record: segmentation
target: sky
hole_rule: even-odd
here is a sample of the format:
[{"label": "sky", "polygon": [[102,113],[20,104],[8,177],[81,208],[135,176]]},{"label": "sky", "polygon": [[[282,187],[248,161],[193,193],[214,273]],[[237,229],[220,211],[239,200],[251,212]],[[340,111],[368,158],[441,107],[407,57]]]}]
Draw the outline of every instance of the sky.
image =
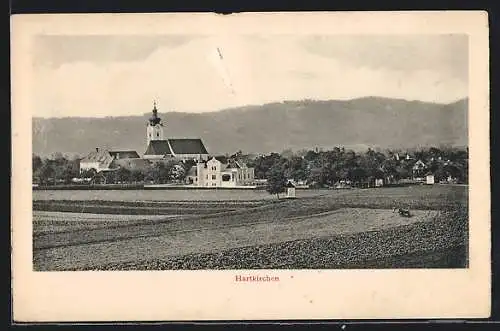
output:
[{"label": "sky", "polygon": [[81,35],[40,35],[35,40],[33,61],[36,117],[63,117],[70,116],[93,117],[139,115],[150,111],[155,99],[160,112],[206,112],[247,105],[256,105],[287,100],[315,99],[320,100],[336,99],[341,100],[367,96],[376,96],[445,103],[449,103],[468,96],[468,38],[464,35],[230,35],[129,35]]}]

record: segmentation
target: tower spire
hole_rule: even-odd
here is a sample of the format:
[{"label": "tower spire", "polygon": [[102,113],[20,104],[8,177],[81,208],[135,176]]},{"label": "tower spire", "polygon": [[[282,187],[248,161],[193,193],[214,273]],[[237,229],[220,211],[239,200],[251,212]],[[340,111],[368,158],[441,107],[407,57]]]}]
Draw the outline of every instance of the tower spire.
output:
[{"label": "tower spire", "polygon": [[150,141],[155,140],[163,140],[163,124],[161,119],[158,115],[157,103],[156,100],[153,100],[153,108],[151,117],[149,118],[149,122],[147,128],[147,145],[149,146]]},{"label": "tower spire", "polygon": [[162,118],[158,117],[158,113],[156,100],[153,100],[153,106],[152,115],[149,120],[150,124],[151,125],[153,126],[158,124],[161,125],[162,125],[161,119]]}]

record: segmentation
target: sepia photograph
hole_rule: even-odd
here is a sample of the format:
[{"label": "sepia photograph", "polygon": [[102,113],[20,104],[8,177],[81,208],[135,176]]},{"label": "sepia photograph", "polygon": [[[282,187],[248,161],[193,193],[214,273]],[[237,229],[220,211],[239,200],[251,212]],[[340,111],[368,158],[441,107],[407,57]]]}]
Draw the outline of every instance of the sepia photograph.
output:
[{"label": "sepia photograph", "polygon": [[[174,36],[55,36],[39,36],[35,41],[35,64],[36,112],[33,118],[33,257],[34,270],[88,270],[342,268],[466,268],[468,264],[468,39],[466,35],[330,36],[323,35],[295,36],[236,35],[227,40],[216,35]],[[251,68],[250,77],[240,73],[243,67]],[[69,86],[64,84],[65,79],[79,77]]]},{"label": "sepia photograph", "polygon": [[44,278],[55,272],[69,275],[76,272],[145,271],[230,271],[229,283],[284,283],[285,277],[280,272],[389,270],[451,270],[467,272],[472,266],[471,225],[471,114],[485,111],[471,103],[471,36],[465,31],[434,32],[411,30],[396,33],[389,29],[371,33],[369,27],[335,32],[319,28],[309,31],[229,28],[231,17],[216,29],[155,29],[155,33],[139,30],[83,30],[85,19],[76,20],[73,32],[50,29],[29,35],[29,79],[23,87],[29,92],[25,120],[31,152],[31,222],[31,272]]}]

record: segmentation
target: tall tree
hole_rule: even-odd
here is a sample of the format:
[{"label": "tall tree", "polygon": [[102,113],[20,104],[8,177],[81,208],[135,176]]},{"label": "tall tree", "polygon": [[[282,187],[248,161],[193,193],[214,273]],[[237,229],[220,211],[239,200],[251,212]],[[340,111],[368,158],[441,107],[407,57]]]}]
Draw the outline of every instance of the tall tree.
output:
[{"label": "tall tree", "polygon": [[279,200],[279,193],[281,193],[285,192],[285,188],[287,183],[287,179],[285,176],[282,168],[278,166],[277,166],[270,169],[269,174],[267,178],[267,185],[266,190],[271,194],[276,194],[276,195]]},{"label": "tall tree", "polygon": [[43,165],[42,159],[37,155],[33,154],[32,157],[32,171],[35,172]]}]

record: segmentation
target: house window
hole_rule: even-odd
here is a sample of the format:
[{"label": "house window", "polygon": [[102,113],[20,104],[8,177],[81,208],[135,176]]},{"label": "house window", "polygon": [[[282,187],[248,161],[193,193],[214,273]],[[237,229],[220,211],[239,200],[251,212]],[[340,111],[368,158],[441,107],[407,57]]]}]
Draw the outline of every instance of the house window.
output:
[{"label": "house window", "polygon": [[159,137],[159,132],[157,132],[157,137]]},{"label": "house window", "polygon": [[212,180],[216,180],[216,175],[212,175]]},{"label": "house window", "polygon": [[208,181],[208,175],[207,173],[206,178]]},{"label": "house window", "polygon": [[231,180],[234,181],[235,179],[235,177],[233,173],[231,176],[232,177]]},{"label": "house window", "polygon": [[212,183],[212,186],[216,186],[216,183]]},{"label": "house window", "polygon": [[225,181],[226,182],[230,180],[231,178],[232,177],[228,174],[224,174],[223,176],[222,174],[222,181]]}]

